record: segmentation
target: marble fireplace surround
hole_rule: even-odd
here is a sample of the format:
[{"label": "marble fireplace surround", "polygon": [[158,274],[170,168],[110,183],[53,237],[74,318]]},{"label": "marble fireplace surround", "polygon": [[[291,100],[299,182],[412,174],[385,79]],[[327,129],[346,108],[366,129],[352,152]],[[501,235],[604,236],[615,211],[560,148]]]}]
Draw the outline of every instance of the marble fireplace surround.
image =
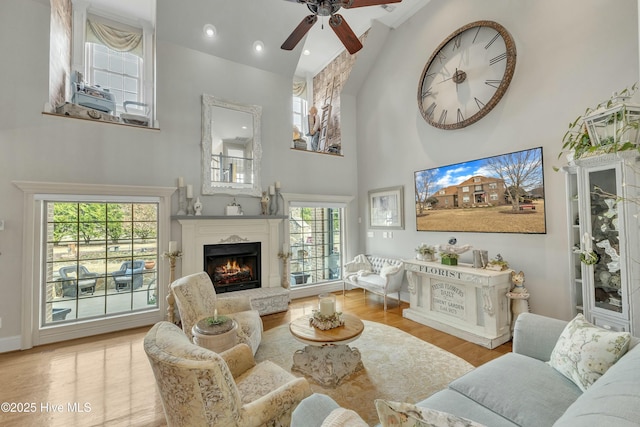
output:
[{"label": "marble fireplace surround", "polygon": [[203,254],[205,245],[245,242],[261,242],[261,288],[281,288],[280,267],[280,261],[277,254],[282,246],[280,240],[279,226],[283,219],[271,217],[255,217],[251,218],[243,217],[219,217],[213,218],[212,217],[184,217],[177,219],[182,229],[182,274],[186,275],[203,271]]}]

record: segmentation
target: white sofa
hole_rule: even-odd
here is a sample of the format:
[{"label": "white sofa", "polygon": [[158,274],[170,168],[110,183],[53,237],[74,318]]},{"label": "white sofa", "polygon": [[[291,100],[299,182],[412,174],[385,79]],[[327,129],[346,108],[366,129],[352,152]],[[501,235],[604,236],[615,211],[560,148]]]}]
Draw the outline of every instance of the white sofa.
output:
[{"label": "white sofa", "polygon": [[387,295],[397,293],[398,306],[400,302],[400,290],[403,282],[404,272],[404,264],[402,260],[393,258],[369,255],[358,255],[350,262],[344,265],[343,295],[347,285],[363,289],[382,296],[384,301],[384,310],[387,311]]}]

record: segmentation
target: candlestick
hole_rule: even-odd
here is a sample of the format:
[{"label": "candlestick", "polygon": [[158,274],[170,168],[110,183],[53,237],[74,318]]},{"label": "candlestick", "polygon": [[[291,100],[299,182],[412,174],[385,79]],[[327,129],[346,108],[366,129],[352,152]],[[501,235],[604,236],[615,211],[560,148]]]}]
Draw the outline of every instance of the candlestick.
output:
[{"label": "candlestick", "polygon": [[186,197],[189,198],[193,198],[193,187],[190,183],[188,186],[187,184]]},{"label": "candlestick", "polygon": [[274,195],[275,193],[275,189],[273,185],[269,186],[269,193],[270,195]]},{"label": "candlestick", "polygon": [[181,188],[179,187],[184,187],[184,177],[179,177],[178,180],[178,187]]},{"label": "candlestick", "polygon": [[169,244],[169,248],[168,252],[171,253],[173,253],[177,251],[177,241],[170,241]]},{"label": "candlestick", "polygon": [[186,215],[187,213],[186,208],[187,210],[186,193],[186,187],[182,186],[178,188],[178,210],[177,215]]},{"label": "candlestick", "polygon": [[276,181],[275,183],[275,187],[276,189],[280,189],[281,188],[280,181]]}]

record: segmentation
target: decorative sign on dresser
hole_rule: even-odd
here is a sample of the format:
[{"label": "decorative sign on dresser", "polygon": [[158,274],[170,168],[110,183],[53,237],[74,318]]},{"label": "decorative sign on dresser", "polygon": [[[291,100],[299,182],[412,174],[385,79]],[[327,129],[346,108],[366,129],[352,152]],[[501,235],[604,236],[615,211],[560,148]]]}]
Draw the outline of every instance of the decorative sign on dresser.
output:
[{"label": "decorative sign on dresser", "polygon": [[409,283],[410,299],[410,307],[402,312],[404,317],[491,349],[511,340],[509,300],[506,295],[511,286],[510,278],[512,270],[496,271],[474,268],[469,264],[461,264],[457,266],[447,266],[439,263],[409,259],[404,261]]}]

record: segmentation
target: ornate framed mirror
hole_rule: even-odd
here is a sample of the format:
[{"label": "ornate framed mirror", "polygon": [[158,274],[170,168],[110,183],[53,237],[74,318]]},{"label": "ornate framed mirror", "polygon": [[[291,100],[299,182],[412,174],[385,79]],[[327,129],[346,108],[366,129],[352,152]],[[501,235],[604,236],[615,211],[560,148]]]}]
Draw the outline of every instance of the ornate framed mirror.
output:
[{"label": "ornate framed mirror", "polygon": [[202,194],[223,194],[261,196],[260,175],[260,164],[262,155],[261,138],[261,106],[240,104],[224,100],[204,93],[202,99]]}]

